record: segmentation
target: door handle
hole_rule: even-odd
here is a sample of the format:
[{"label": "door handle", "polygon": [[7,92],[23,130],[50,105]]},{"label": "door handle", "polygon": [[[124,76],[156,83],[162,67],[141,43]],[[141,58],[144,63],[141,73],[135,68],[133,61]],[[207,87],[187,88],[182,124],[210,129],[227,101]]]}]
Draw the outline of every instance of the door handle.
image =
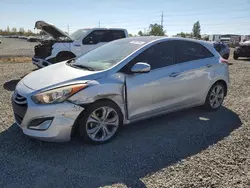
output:
[{"label": "door handle", "polygon": [[169,77],[175,77],[179,75],[181,73],[179,72],[174,72],[170,74]]},{"label": "door handle", "polygon": [[211,64],[207,64],[206,67],[208,67],[208,68],[213,66]]}]

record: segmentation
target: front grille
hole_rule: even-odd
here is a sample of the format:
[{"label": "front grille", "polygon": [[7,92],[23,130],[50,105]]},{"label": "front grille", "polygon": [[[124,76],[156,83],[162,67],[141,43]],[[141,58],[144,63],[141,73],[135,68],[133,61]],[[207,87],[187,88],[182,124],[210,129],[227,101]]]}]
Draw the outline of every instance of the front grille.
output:
[{"label": "front grille", "polygon": [[16,90],[13,95],[12,101],[12,105],[14,113],[15,119],[18,124],[21,124],[26,113],[28,105],[27,104],[27,100],[24,96],[20,95]]}]

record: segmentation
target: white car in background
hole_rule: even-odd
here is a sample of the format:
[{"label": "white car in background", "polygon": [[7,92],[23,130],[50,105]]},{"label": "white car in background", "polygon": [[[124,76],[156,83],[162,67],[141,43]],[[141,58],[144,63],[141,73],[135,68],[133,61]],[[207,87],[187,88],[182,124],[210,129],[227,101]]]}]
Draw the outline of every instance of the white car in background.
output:
[{"label": "white car in background", "polygon": [[47,40],[41,41],[41,44],[35,46],[35,54],[32,60],[33,64],[41,68],[52,64],[73,58],[85,54],[90,51],[106,43],[114,40],[128,37],[127,30],[123,29],[115,28],[96,28],[80,29],[69,35],[57,28],[53,25],[42,21],[37,21],[35,24],[35,28],[42,30],[52,37]]}]

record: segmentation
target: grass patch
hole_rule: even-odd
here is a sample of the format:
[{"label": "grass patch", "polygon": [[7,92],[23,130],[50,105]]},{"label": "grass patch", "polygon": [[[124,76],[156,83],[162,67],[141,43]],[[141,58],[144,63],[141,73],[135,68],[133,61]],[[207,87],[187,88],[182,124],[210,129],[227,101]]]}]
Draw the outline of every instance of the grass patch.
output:
[{"label": "grass patch", "polygon": [[32,58],[30,57],[5,57],[1,58],[0,56],[0,62],[3,63],[28,63],[29,61],[29,64],[32,60]]}]

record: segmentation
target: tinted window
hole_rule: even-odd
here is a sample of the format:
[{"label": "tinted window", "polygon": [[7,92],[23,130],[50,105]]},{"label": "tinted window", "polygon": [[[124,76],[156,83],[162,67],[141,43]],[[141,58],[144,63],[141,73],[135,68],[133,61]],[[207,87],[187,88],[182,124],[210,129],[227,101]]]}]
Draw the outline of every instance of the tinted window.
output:
[{"label": "tinted window", "polygon": [[214,42],[214,47],[217,52],[220,52],[222,48],[221,44],[215,43]]},{"label": "tinted window", "polygon": [[92,32],[89,35],[83,39],[83,44],[96,44],[100,42],[107,42],[111,41],[111,36],[109,35],[109,31],[107,30],[97,30]]},{"label": "tinted window", "polygon": [[178,61],[179,63],[184,62],[190,61],[212,57],[213,55],[209,50],[202,45],[194,42],[186,41],[178,41],[177,44]]},{"label": "tinted window", "polygon": [[133,65],[138,62],[143,62],[147,63],[151,66],[151,70],[164,67],[167,66],[173,65],[175,63],[174,52],[173,41],[169,41],[167,42],[162,42],[158,44],[156,44],[150,47],[133,59],[128,65],[124,67],[122,71],[126,73],[129,73]]},{"label": "tinted window", "polygon": [[115,40],[119,39],[124,38],[126,37],[124,31],[118,30],[111,30],[110,33],[112,41],[113,40]]}]

